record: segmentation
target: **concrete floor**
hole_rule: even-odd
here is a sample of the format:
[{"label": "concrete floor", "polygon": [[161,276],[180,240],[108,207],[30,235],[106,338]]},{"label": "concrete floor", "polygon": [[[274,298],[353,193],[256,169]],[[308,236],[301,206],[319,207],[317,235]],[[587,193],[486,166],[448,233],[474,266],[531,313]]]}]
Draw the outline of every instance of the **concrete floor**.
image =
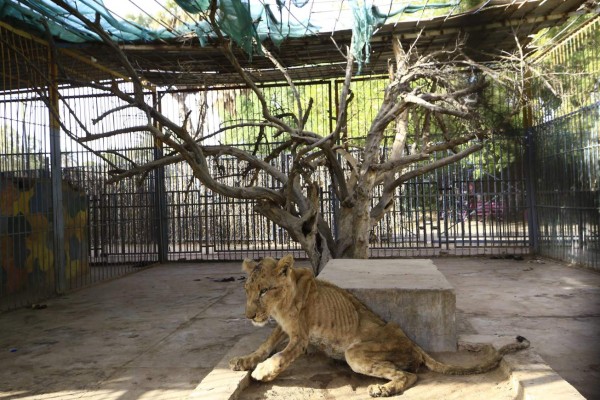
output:
[{"label": "concrete floor", "polygon": [[[135,274],[47,301],[45,310],[22,309],[0,315],[0,399],[185,399],[234,343],[254,328],[244,318],[244,296],[239,263],[207,263],[202,264],[170,264],[153,267]],[[554,369],[589,399],[600,399],[600,274],[546,260],[535,262],[481,258],[440,258],[433,261],[456,289],[458,333],[505,334],[518,333],[530,339],[534,350]],[[234,276],[234,281],[219,281]]]},{"label": "concrete floor", "polygon": [[541,260],[544,264],[535,262],[478,258],[446,258],[433,261],[456,289],[458,333],[500,334],[517,333],[531,340],[533,350],[537,353],[557,372],[589,400],[600,400],[600,274],[589,270],[568,266],[548,260]]}]

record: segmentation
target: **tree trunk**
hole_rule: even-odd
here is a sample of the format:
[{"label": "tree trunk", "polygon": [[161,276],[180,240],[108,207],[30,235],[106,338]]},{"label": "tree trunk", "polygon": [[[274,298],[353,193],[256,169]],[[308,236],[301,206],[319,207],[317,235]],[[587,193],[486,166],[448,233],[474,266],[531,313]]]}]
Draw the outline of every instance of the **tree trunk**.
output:
[{"label": "tree trunk", "polygon": [[371,190],[365,189],[358,194],[352,207],[342,207],[340,211],[340,217],[336,250],[336,254],[337,258],[350,258],[365,259],[369,257],[369,240],[371,228],[370,208],[371,204]]}]

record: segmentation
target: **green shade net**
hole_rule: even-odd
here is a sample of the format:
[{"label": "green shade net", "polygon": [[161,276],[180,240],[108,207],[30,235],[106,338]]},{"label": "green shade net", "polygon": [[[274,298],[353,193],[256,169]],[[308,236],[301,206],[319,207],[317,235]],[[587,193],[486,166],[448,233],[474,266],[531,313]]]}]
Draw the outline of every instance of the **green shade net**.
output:
[{"label": "green shade net", "polygon": [[[217,24],[222,32],[229,37],[248,54],[263,54],[258,44],[268,38],[278,46],[287,38],[294,38],[303,37],[317,33],[320,29],[311,23],[309,19],[304,20],[293,18],[289,11],[290,4],[296,7],[304,7],[309,1],[294,1],[290,3],[283,0],[277,0],[274,6],[270,4],[264,4],[259,0],[219,0],[217,4],[218,12]],[[210,5],[209,0],[174,0],[180,7],[189,13],[205,13],[209,11]],[[206,42],[206,36],[210,36],[214,33],[208,23],[198,25],[196,31],[202,45]]]},{"label": "green shade net", "polygon": [[[277,46],[288,37],[302,37],[317,32],[319,28],[311,23],[310,18],[304,20],[295,18],[291,20],[289,13],[291,3],[296,7],[301,8],[309,4],[309,0],[299,1],[293,1],[288,4],[285,0],[276,0],[279,16],[272,10],[270,5],[264,4],[259,0],[218,0],[218,7],[222,17],[218,22],[219,28],[231,38],[250,55],[254,53],[261,54],[260,47],[255,45],[269,37]],[[349,0],[351,7],[354,21],[352,29],[353,35],[351,52],[359,66],[359,74],[363,65],[369,62],[370,52],[370,40],[376,27],[382,26],[389,18],[402,13],[413,13],[427,9],[444,8],[458,5],[459,1],[451,3],[427,3],[423,5],[414,5],[406,4],[395,8],[386,13],[382,11],[369,0]],[[209,0],[174,0],[178,5],[187,11],[196,13],[208,11],[210,4]],[[203,30],[198,37],[208,31]],[[284,10],[288,13],[286,20]]]},{"label": "green shade net", "polygon": [[354,21],[352,29],[352,46],[351,51],[359,67],[358,73],[360,74],[363,65],[369,63],[370,53],[370,41],[375,29],[385,24],[388,18],[395,16],[402,13],[413,13],[427,9],[431,9],[444,8],[458,5],[459,1],[452,3],[431,3],[427,2],[423,5],[403,5],[395,8],[386,13],[382,11],[370,1],[360,0],[348,0],[352,8]]},{"label": "green shade net", "polygon": [[[17,27],[24,25],[29,29],[36,30],[45,34],[47,28],[54,38],[67,42],[78,43],[100,41],[100,37],[79,20],[49,0],[0,0],[0,21],[16,22]],[[101,0],[97,1],[91,0],[66,0],[69,4],[93,22],[97,16],[102,27],[115,41],[124,42],[147,42],[162,39],[172,39],[176,36],[166,30],[155,30],[143,27],[135,23],[116,18],[106,9]]]},{"label": "green shade net", "polygon": [[[260,43],[268,39],[278,46],[287,38],[300,38],[320,32],[319,26],[326,25],[326,21],[320,21],[309,12],[298,13],[301,8],[310,11],[314,0],[275,0],[270,5],[261,0],[217,0],[217,25],[224,34],[229,37],[249,55],[262,54]],[[45,34],[47,29],[55,38],[66,42],[79,43],[101,41],[99,37],[83,23],[49,0],[0,0],[0,20],[11,22]],[[413,13],[421,10],[453,6],[458,2],[417,5],[405,4],[388,12],[384,12],[374,5],[371,0],[348,0],[351,7],[353,18],[352,31],[353,37],[351,50],[360,69],[364,64],[369,62],[370,50],[370,40],[375,29],[384,24],[388,18],[403,13]],[[104,29],[115,41],[128,43],[149,42],[176,39],[176,34],[165,29],[150,29],[130,21],[115,17],[103,4],[102,0],[65,0],[91,21],[98,21]],[[195,32],[202,46],[206,45],[208,39],[216,36],[208,21],[202,20],[194,25],[188,24],[182,33]],[[211,4],[210,0],[174,0],[186,12],[195,14],[208,13]]]}]

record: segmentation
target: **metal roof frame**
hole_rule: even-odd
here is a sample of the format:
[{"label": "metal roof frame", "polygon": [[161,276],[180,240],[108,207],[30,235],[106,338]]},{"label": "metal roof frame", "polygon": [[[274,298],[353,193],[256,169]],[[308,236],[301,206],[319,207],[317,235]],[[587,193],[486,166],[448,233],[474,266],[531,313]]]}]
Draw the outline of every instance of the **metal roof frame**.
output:
[{"label": "metal roof frame", "polygon": [[[545,28],[560,25],[572,16],[585,14],[583,7],[585,0],[487,0],[479,6],[461,14],[424,19],[407,20],[385,25],[378,29],[372,38],[370,63],[363,68],[363,75],[387,73],[389,59],[393,59],[392,38],[398,36],[406,47],[416,42],[416,47],[422,54],[453,47],[459,38],[466,38],[466,52],[477,61],[492,61],[504,52],[510,52],[516,49],[515,36],[523,47],[529,44],[534,34]],[[221,43],[214,41],[202,47],[197,38],[188,37],[167,41],[120,45],[123,50],[141,77],[155,86],[195,87],[243,83],[240,77],[224,55]],[[352,30],[341,30],[330,33],[323,33],[285,41],[278,47],[268,41],[264,44],[286,68],[291,77],[296,80],[330,79],[343,76],[346,62],[340,49],[350,46]],[[81,64],[81,68],[89,73],[90,64],[101,66],[93,76],[94,80],[109,79],[127,75],[114,51],[104,43],[87,43],[77,44],[56,42],[60,48],[59,55],[67,54],[70,59],[75,55],[81,60],[90,60]],[[283,76],[266,57],[256,56],[250,57],[240,49],[235,49],[235,53],[242,66],[260,83],[283,81]]]}]

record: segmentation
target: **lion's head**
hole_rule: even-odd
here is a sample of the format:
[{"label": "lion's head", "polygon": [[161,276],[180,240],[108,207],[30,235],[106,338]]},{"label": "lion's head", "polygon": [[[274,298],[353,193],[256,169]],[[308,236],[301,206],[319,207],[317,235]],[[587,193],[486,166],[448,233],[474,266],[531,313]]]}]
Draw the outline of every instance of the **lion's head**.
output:
[{"label": "lion's head", "polygon": [[246,307],[246,317],[252,320],[252,323],[257,326],[264,326],[267,322],[269,317],[276,313],[277,307],[281,302],[293,297],[294,286],[291,277],[294,260],[292,255],[287,255],[279,260],[269,257],[267,257],[258,262],[247,259],[243,261],[242,268],[248,275],[245,285],[245,289],[247,298]]}]

